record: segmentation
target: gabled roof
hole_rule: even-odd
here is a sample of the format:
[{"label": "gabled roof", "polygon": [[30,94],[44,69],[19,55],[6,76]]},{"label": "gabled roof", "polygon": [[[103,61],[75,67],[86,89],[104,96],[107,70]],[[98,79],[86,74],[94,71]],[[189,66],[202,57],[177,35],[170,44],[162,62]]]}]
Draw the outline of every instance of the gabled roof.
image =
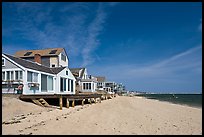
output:
[{"label": "gabled roof", "polygon": [[67,67],[64,67],[50,68],[46,66],[37,64],[37,63],[31,61],[16,57],[6,54],[3,54],[13,61],[22,66],[26,68],[27,68],[39,71],[53,74],[57,74],[62,71],[62,70]]},{"label": "gabled roof", "polygon": [[65,51],[66,54],[66,51],[63,49],[65,48],[46,48],[48,49],[36,50],[25,50],[17,51],[15,54],[16,57],[24,57],[22,58],[27,57],[34,57],[35,54],[40,54],[42,56],[55,56],[59,55],[63,50]]},{"label": "gabled roof", "polygon": [[[80,76],[80,78],[82,78],[84,71],[85,73],[85,68],[70,68],[70,70],[75,77],[79,77],[79,74]],[[82,70],[81,73],[80,75],[79,72],[79,71]]]}]

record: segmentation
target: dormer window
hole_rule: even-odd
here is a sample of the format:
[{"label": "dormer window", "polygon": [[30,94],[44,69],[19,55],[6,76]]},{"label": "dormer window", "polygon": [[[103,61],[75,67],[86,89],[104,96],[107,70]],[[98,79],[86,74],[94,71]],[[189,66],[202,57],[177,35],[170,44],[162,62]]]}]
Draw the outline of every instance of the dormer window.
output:
[{"label": "dormer window", "polygon": [[24,54],[24,56],[28,56],[32,54],[32,52],[28,52]]},{"label": "dormer window", "polygon": [[51,50],[49,54],[55,54],[57,51],[58,50]]}]

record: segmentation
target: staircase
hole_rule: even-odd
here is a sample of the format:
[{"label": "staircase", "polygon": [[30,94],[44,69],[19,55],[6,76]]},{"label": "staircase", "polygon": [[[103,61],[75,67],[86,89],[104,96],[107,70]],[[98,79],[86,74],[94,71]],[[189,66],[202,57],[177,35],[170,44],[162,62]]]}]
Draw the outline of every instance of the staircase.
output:
[{"label": "staircase", "polygon": [[32,99],[33,102],[38,105],[44,107],[50,107],[50,105],[42,98],[38,99]]}]

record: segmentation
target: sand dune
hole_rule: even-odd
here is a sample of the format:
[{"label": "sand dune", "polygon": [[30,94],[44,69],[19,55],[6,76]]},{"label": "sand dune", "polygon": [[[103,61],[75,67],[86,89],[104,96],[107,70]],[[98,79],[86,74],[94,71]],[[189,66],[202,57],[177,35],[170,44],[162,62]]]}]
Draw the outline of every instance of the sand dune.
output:
[{"label": "sand dune", "polygon": [[124,134],[131,135],[138,135],[136,134],[145,135],[165,135],[169,134],[188,135],[195,134],[202,135],[202,108],[196,108],[163,102],[143,98],[139,97],[134,97],[117,96],[117,97],[109,100],[105,100],[100,103],[92,104],[86,104],[83,106],[79,105],[74,107],[67,108],[63,107],[63,111],[55,108],[45,108],[35,105],[31,103],[21,101],[15,98],[3,97],[2,112],[2,134],[6,135],[11,134],[38,134],[47,135],[51,134],[66,135],[74,134],[76,135],[80,134],[84,135],[91,134],[99,135],[97,134],[110,135],[120,135]]}]

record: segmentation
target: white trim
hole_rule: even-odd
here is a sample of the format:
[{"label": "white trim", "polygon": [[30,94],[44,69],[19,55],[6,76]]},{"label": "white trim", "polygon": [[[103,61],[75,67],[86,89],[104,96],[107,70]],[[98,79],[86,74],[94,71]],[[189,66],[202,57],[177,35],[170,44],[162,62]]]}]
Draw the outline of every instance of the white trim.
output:
[{"label": "white trim", "polygon": [[25,71],[25,70],[18,68],[11,68],[13,69],[8,68],[4,69],[3,67],[2,71]]},{"label": "white trim", "polygon": [[5,58],[17,66],[24,70],[25,70],[25,67],[22,66],[15,62],[11,59],[5,55],[3,53],[2,56],[3,57]]},{"label": "white trim", "polygon": [[56,74],[53,74],[41,71],[31,69],[27,68],[26,67],[27,71],[30,71],[43,74],[47,75],[56,76]]}]

